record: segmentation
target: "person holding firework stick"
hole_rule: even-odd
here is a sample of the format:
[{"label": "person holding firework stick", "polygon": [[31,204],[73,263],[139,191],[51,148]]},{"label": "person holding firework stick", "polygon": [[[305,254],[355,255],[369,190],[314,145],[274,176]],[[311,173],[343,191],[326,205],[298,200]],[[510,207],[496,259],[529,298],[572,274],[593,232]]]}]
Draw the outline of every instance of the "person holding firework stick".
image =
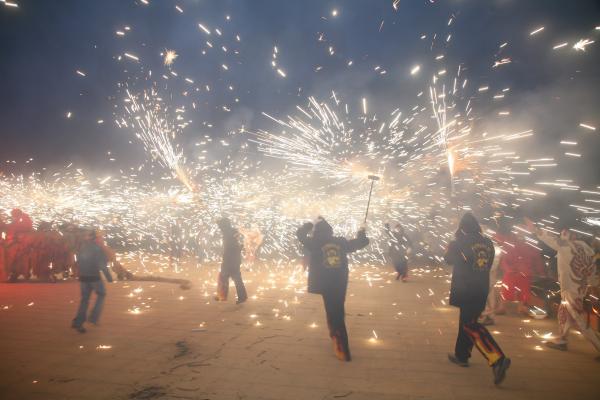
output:
[{"label": "person holding firework stick", "polygon": [[[355,239],[348,240],[342,237],[333,236],[333,227],[324,219],[320,216],[316,223],[307,222],[300,227],[297,232],[298,239],[310,255],[308,281],[308,292],[322,295],[324,302],[330,336],[333,342],[334,351],[338,359],[342,361],[351,361],[351,357],[348,340],[348,336],[345,324],[345,310],[344,306],[348,281],[348,261],[347,254],[366,247],[369,243],[364,226],[359,230]],[[312,231],[312,237],[308,234]]]}]

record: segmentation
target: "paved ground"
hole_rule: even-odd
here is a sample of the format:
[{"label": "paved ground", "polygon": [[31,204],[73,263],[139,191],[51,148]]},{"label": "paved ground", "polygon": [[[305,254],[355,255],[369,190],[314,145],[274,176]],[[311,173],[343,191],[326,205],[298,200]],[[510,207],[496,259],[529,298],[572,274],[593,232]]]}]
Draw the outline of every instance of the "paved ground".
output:
[{"label": "paved ground", "polygon": [[275,274],[264,271],[245,272],[249,292],[256,295],[247,304],[236,306],[232,297],[228,303],[216,303],[211,299],[214,288],[214,266],[191,276],[195,287],[186,292],[171,284],[146,282],[115,283],[111,285],[101,326],[89,328],[88,334],[80,335],[68,327],[79,298],[77,282],[50,284],[0,284],[0,399],[319,399],[595,399],[600,398],[600,363],[596,362],[592,346],[574,333],[571,350],[565,354],[540,347],[542,335],[556,330],[555,321],[526,321],[516,316],[499,317],[495,330],[497,339],[514,362],[504,385],[498,388],[493,385],[491,372],[479,354],[474,354],[471,368],[460,368],[447,363],[446,353],[452,349],[455,337],[457,312],[445,305],[449,278],[441,271],[414,271],[411,281],[405,284],[391,280],[392,276],[386,268],[361,267],[352,271],[347,308],[347,320],[354,360],[350,363],[341,363],[334,357],[327,334],[320,297],[304,293],[305,280],[298,271],[292,276],[286,268]]}]

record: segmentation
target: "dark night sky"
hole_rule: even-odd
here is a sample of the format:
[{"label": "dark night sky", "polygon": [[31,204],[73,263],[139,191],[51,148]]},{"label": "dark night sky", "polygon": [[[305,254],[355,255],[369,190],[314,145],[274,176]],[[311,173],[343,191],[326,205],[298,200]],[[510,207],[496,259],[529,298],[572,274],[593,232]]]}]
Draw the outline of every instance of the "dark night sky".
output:
[{"label": "dark night sky", "polygon": [[[599,56],[598,43],[589,46],[586,54],[559,54],[551,49],[557,43],[588,37],[599,40],[600,4],[597,0],[451,0],[447,1],[401,0],[399,12],[393,12],[391,0],[311,0],[293,1],[271,0],[151,0],[147,7],[134,0],[19,0],[19,10],[0,6],[0,122],[0,158],[21,161],[34,156],[37,167],[66,164],[71,161],[90,167],[105,164],[107,150],[114,151],[119,159],[143,159],[141,146],[127,144],[134,134],[118,129],[113,122],[114,96],[121,97],[115,85],[133,72],[128,65],[113,58],[127,50],[137,54],[148,67],[162,69],[158,53],[167,47],[179,52],[174,68],[180,73],[216,88],[206,99],[200,111],[186,115],[195,121],[186,134],[192,138],[200,134],[220,135],[240,122],[253,129],[269,127],[269,121],[260,115],[262,111],[282,116],[311,95],[326,97],[335,89],[351,106],[358,107],[360,97],[369,97],[371,107],[385,113],[395,108],[412,106],[416,93],[424,89],[432,70],[430,42],[419,40],[420,34],[447,33],[446,21],[454,13],[453,38],[446,53],[449,66],[460,62],[467,67],[469,79],[498,88],[510,86],[517,105],[538,102],[564,92],[571,110],[561,116],[570,127],[582,118],[598,121]],[[233,57],[214,51],[205,56],[199,55],[206,37],[198,30],[197,22],[221,27],[225,36],[241,34],[240,55]],[[505,54],[514,60],[511,65],[495,71],[490,68],[499,43],[510,42]],[[288,77],[280,80],[269,64],[274,44],[280,49],[279,60]],[[236,96],[241,100],[231,113],[223,112],[221,106]],[[414,79],[407,71],[419,62],[424,69],[421,79]],[[133,29],[125,38],[118,38],[114,32],[127,24]],[[547,29],[533,39],[529,32],[542,24]],[[233,95],[220,88],[230,83],[237,87]],[[382,76],[372,70],[378,64],[389,72]],[[214,124],[214,129],[206,129],[199,124],[206,119]],[[327,43],[317,42],[318,32],[324,32]],[[223,61],[232,66],[228,72],[218,68]],[[332,58],[326,51],[330,44],[337,50]],[[186,11],[181,15],[173,7],[177,3]],[[336,18],[329,17],[333,8],[340,10]],[[86,78],[76,75],[77,68],[86,72]],[[65,119],[66,111],[73,111],[73,119]],[[351,58],[355,64],[351,69],[345,65]],[[559,129],[551,120],[548,130]],[[230,23],[223,18],[231,14]],[[385,20],[381,33],[378,26]],[[315,66],[324,66],[316,73]]]}]

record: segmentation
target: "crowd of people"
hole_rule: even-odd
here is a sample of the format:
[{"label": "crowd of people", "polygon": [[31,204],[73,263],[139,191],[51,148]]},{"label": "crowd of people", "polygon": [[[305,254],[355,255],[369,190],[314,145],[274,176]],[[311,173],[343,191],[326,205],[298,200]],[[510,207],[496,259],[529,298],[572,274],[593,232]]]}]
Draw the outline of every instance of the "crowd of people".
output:
[{"label": "crowd of people", "polygon": [[92,227],[88,228],[81,227],[73,223],[64,223],[54,228],[51,222],[40,221],[35,229],[31,216],[18,208],[11,210],[9,222],[5,220],[0,213],[0,281],[16,282],[20,278],[27,280],[34,278],[43,281],[52,282],[59,278],[79,275],[79,267],[76,255],[90,230],[94,231],[97,243],[103,250],[115,273],[122,278],[130,275],[118,262],[114,251],[106,244],[101,232]]},{"label": "crowd of people", "polygon": [[[584,298],[595,275],[598,258],[591,246],[575,230],[565,227],[558,238],[526,218],[524,227],[507,224],[504,218],[491,218],[495,226],[491,238],[484,234],[478,220],[470,213],[466,213],[459,222],[458,228],[444,255],[445,262],[453,267],[450,289],[450,304],[460,309],[457,339],[454,352],[447,355],[450,362],[463,367],[468,366],[473,347],[477,348],[491,365],[496,385],[503,381],[511,362],[485,326],[495,324],[495,315],[507,313],[507,303],[518,302],[517,312],[529,315],[536,306],[531,291],[533,281],[548,276],[559,284],[560,302],[556,306],[559,328],[559,341],[546,343],[549,348],[564,351],[568,349],[568,334],[572,328],[578,329],[600,353],[600,334],[590,326],[584,308]],[[107,264],[119,279],[131,277],[117,261],[115,253],[108,247],[99,231],[66,224],[55,230],[50,223],[40,222],[35,230],[31,218],[21,210],[13,209],[9,223],[0,219],[0,271],[3,279],[14,281],[21,276],[27,279],[33,276],[50,282],[59,274],[78,276],[81,287],[81,302],[71,327],[84,334],[86,321],[94,324],[98,322],[106,293],[101,274],[111,283],[112,277]],[[308,292],[322,295],[327,322],[335,353],[340,360],[351,361],[351,354],[345,320],[345,300],[348,283],[348,255],[369,245],[365,227],[361,228],[353,239],[335,236],[333,227],[320,216],[315,222],[307,222],[297,229],[296,236],[303,250],[305,267],[308,271]],[[249,299],[241,273],[245,245],[247,262],[254,262],[263,239],[259,229],[237,229],[229,218],[221,218],[216,222],[222,234],[223,251],[215,301],[227,301],[230,278],[235,282],[238,305]],[[407,281],[413,243],[399,223],[392,227],[385,223],[389,261],[397,273],[397,280]],[[556,274],[547,268],[543,256],[543,249],[533,245],[526,234],[534,236],[556,255]],[[96,302],[88,318],[87,310],[92,292],[96,294]]]}]

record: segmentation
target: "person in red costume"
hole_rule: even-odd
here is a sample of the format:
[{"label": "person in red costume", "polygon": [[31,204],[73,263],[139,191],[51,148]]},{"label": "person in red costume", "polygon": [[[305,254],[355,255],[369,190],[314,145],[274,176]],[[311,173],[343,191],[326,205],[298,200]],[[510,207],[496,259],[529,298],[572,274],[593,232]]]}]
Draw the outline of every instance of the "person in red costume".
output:
[{"label": "person in red costume", "polygon": [[19,275],[23,275],[28,279],[29,269],[29,260],[31,240],[31,234],[33,231],[33,224],[31,218],[21,210],[16,208],[11,211],[11,223],[7,226],[6,268],[8,273],[9,281],[15,282]]},{"label": "person in red costume", "polygon": [[530,290],[532,278],[536,276],[544,276],[545,272],[543,260],[540,251],[526,243],[522,236],[509,231],[505,232],[499,231],[494,238],[502,249],[502,254],[499,267],[503,274],[501,296],[502,302],[497,313],[506,313],[506,303],[512,301],[519,301],[518,311],[524,314],[528,314],[531,294]]},{"label": "person in red costume", "polygon": [[11,222],[8,228],[11,233],[18,233],[29,232],[33,231],[33,224],[31,219],[29,215],[23,212],[22,210],[16,208],[11,211]]},{"label": "person in red costume", "polygon": [[8,227],[4,219],[4,215],[0,212],[0,281],[4,281],[7,276],[7,266],[5,262],[6,256],[6,250],[5,252],[6,245],[7,229]]}]

